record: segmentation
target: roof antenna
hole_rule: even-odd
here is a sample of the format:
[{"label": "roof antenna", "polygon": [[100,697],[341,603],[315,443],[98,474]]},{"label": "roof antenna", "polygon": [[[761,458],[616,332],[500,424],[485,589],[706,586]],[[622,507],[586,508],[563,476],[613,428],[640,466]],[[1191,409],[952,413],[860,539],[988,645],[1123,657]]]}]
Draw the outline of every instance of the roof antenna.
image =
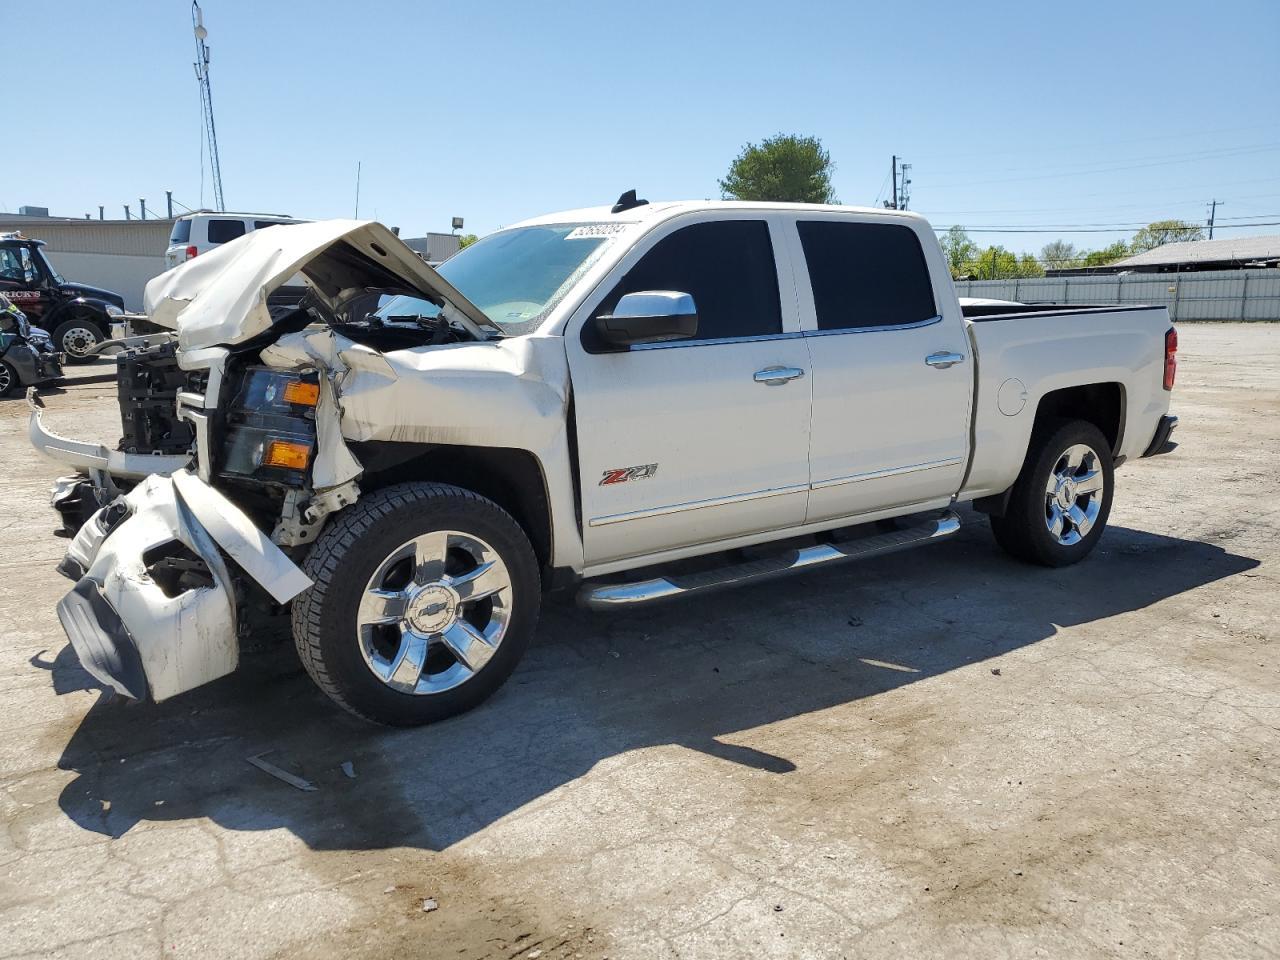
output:
[{"label": "roof antenna", "polygon": [[611,209],[612,214],[616,214],[641,206],[646,205],[650,202],[645,199],[638,199],[636,190],[632,189],[622,193]]}]

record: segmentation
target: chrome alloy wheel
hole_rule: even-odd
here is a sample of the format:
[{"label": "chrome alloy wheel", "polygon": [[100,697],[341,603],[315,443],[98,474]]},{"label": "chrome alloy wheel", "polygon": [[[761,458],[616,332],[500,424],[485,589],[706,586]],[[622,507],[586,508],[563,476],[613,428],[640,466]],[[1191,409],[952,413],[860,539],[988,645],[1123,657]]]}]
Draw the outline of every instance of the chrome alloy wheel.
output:
[{"label": "chrome alloy wheel", "polygon": [[97,344],[100,338],[96,331],[86,327],[78,326],[65,330],[61,339],[62,349],[68,354],[77,358],[88,356],[89,350]]},{"label": "chrome alloy wheel", "polygon": [[14,386],[14,379],[10,371],[10,367],[6,364],[0,364],[0,396],[5,395]]},{"label": "chrome alloy wheel", "polygon": [[1068,546],[1080,542],[1092,529],[1102,506],[1105,490],[1105,480],[1098,454],[1087,444],[1075,444],[1063,452],[1051,470],[1046,484],[1045,505],[1045,522],[1050,534],[1061,544]]},{"label": "chrome alloy wheel", "polygon": [[455,531],[433,531],[410,540],[391,553],[377,568],[364,589],[357,613],[357,640],[367,666],[384,684],[401,693],[421,695],[438,694],[464,683],[481,670],[495,654],[507,630],[511,616],[512,584],[506,565],[494,549],[476,536]]}]

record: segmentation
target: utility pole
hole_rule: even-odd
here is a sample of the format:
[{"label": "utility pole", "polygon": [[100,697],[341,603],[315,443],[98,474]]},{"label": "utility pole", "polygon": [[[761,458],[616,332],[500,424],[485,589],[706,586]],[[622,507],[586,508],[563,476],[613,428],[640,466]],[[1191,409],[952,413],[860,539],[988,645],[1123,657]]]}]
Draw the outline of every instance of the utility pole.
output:
[{"label": "utility pole", "polygon": [[98,205],[99,217],[100,222],[105,219],[104,205]]},{"label": "utility pole", "polygon": [[172,190],[165,190],[166,197],[167,219],[173,219],[173,203]]},{"label": "utility pole", "polygon": [[200,89],[202,114],[205,124],[205,135],[209,147],[211,175],[216,207],[220,212],[225,210],[219,156],[211,95],[209,72],[210,55],[208,46],[205,42],[207,31],[202,22],[202,12],[198,2],[193,1],[192,8],[193,31],[196,41],[197,61],[193,64]]},{"label": "utility pole", "polygon": [[911,168],[911,164],[905,163],[900,164],[901,176],[901,194],[900,201],[897,205],[897,209],[909,210],[910,190],[911,182],[909,172]]},{"label": "utility pole", "polygon": [[1213,240],[1214,226],[1216,214],[1216,206],[1223,202],[1213,199],[1210,203],[1208,220],[1207,224],[1208,228],[1208,239]]},{"label": "utility pole", "polygon": [[123,207],[126,221],[132,219],[129,205],[125,204]]},{"label": "utility pole", "polygon": [[892,187],[892,209],[898,209],[898,182],[897,178],[898,162],[897,156],[893,155],[891,159]]},{"label": "utility pole", "polygon": [[146,203],[145,198],[139,198],[140,219],[145,221],[146,217]]},{"label": "utility pole", "polygon": [[358,161],[357,168],[357,173],[355,189],[355,197],[354,218],[359,219],[359,199],[362,161]]}]

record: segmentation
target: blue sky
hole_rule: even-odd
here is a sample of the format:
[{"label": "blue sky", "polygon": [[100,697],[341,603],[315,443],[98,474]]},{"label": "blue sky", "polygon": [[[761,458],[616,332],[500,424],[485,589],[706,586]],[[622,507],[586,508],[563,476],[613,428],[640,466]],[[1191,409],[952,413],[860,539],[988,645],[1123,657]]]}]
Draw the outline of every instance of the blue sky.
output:
[{"label": "blue sky", "polygon": [[[975,239],[1033,252],[1058,235],[1084,246],[1102,246],[1132,230],[1085,231],[1173,216],[1202,221],[1209,198],[1222,199],[1219,224],[1280,220],[1280,3],[1270,0],[1119,2],[1109,4],[959,3],[600,2],[468,3],[208,0],[204,4],[226,198],[229,208],[317,217],[352,215],[357,161],[363,162],[360,212],[414,234],[447,228],[454,214],[479,234],[539,212],[611,201],[629,186],[650,198],[716,197],[718,179],[743,144],[781,131],[817,135],[836,160],[835,186],[843,203],[871,204],[886,197],[891,154],[913,163],[912,206],[940,225],[1048,228],[1051,233],[974,232]],[[109,217],[146,196],[150,210],[162,210],[165,188],[192,208],[201,204],[200,127],[189,4],[180,0],[4,0],[0,13],[10,94],[25,83],[28,110],[6,115],[6,147],[0,154],[0,210],[33,203],[76,217],[106,204]],[[1280,231],[1272,227],[1224,230],[1221,237]]]}]

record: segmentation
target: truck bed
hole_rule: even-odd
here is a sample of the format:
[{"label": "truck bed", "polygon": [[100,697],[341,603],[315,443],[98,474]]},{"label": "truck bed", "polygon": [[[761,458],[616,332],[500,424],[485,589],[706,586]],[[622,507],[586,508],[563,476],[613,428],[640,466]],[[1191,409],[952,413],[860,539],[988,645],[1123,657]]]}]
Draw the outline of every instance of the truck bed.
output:
[{"label": "truck bed", "polygon": [[1099,397],[1114,398],[1119,427],[1112,439],[1116,458],[1137,459],[1148,446],[1168,405],[1168,394],[1163,390],[1164,334],[1172,326],[1165,306],[1090,306],[971,304],[962,306],[976,367],[973,431],[971,438],[972,460],[960,494],[962,500],[998,494],[1007,489],[1019,473],[1042,396],[1057,390],[1086,387],[1097,391]]}]

